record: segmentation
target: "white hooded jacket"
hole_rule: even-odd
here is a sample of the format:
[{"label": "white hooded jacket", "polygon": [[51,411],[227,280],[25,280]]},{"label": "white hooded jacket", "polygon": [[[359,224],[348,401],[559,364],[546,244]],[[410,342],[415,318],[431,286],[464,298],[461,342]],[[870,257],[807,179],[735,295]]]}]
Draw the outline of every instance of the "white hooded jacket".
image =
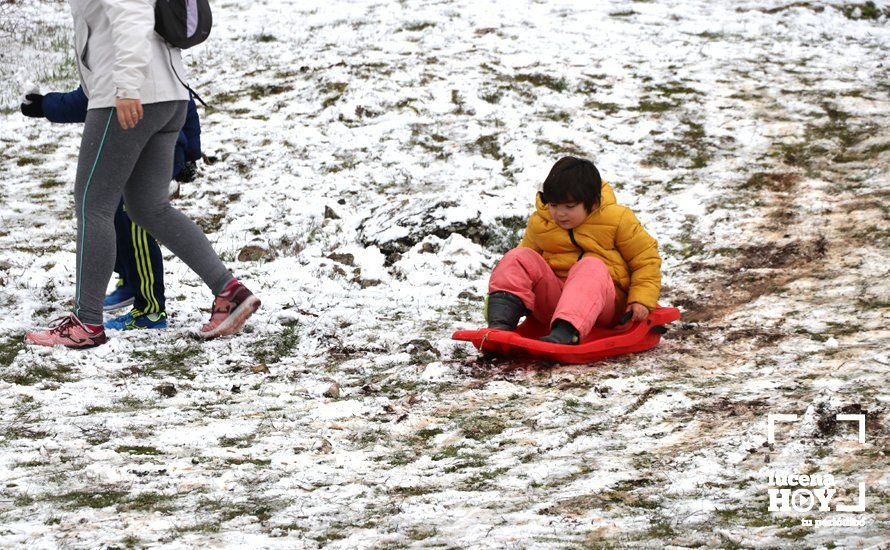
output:
[{"label": "white hooded jacket", "polygon": [[75,53],[84,91],[89,99],[88,109],[113,107],[116,98],[137,99],[146,104],[189,99],[189,92],[176,76],[186,79],[179,48],[169,47],[164,40],[154,32],[154,14],[155,0],[69,0],[75,27]]}]

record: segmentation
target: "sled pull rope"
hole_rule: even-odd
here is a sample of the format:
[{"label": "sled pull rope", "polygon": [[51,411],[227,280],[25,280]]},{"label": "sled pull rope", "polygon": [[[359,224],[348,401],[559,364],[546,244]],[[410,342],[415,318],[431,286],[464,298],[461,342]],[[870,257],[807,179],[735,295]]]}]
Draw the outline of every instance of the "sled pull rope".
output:
[{"label": "sled pull rope", "polygon": [[479,350],[482,351],[484,350],[484,345],[490,333],[486,332],[483,336],[481,341],[480,343]]}]

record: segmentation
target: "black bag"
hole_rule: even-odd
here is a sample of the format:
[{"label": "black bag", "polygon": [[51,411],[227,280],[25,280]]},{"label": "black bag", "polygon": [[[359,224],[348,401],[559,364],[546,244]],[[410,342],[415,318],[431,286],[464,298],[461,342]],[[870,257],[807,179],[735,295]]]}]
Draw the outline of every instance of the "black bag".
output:
[{"label": "black bag", "polygon": [[182,49],[186,49],[198,45],[208,38],[212,25],[212,15],[208,0],[156,0],[155,9],[155,31],[171,45]]}]

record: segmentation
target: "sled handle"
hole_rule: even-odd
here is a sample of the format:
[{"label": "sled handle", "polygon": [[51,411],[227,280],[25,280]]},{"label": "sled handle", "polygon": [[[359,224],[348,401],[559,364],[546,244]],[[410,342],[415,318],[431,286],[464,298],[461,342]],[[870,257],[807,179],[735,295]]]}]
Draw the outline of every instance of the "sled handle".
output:
[{"label": "sled handle", "polygon": [[628,311],[622,315],[619,320],[619,325],[624,325],[629,321],[631,320],[633,316],[633,312],[632,311]]}]

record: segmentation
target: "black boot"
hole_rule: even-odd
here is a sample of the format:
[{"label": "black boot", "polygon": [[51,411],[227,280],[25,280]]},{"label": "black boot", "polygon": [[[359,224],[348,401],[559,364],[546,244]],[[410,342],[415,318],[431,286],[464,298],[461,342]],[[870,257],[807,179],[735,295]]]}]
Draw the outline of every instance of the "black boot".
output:
[{"label": "black boot", "polygon": [[527,310],[520,298],[513,294],[505,291],[496,291],[488,294],[487,315],[488,328],[503,330],[515,330],[522,316],[527,314]]},{"label": "black boot", "polygon": [[553,325],[550,334],[544,337],[540,338],[541,341],[562,344],[577,344],[580,340],[578,331],[568,322],[558,318]]}]

